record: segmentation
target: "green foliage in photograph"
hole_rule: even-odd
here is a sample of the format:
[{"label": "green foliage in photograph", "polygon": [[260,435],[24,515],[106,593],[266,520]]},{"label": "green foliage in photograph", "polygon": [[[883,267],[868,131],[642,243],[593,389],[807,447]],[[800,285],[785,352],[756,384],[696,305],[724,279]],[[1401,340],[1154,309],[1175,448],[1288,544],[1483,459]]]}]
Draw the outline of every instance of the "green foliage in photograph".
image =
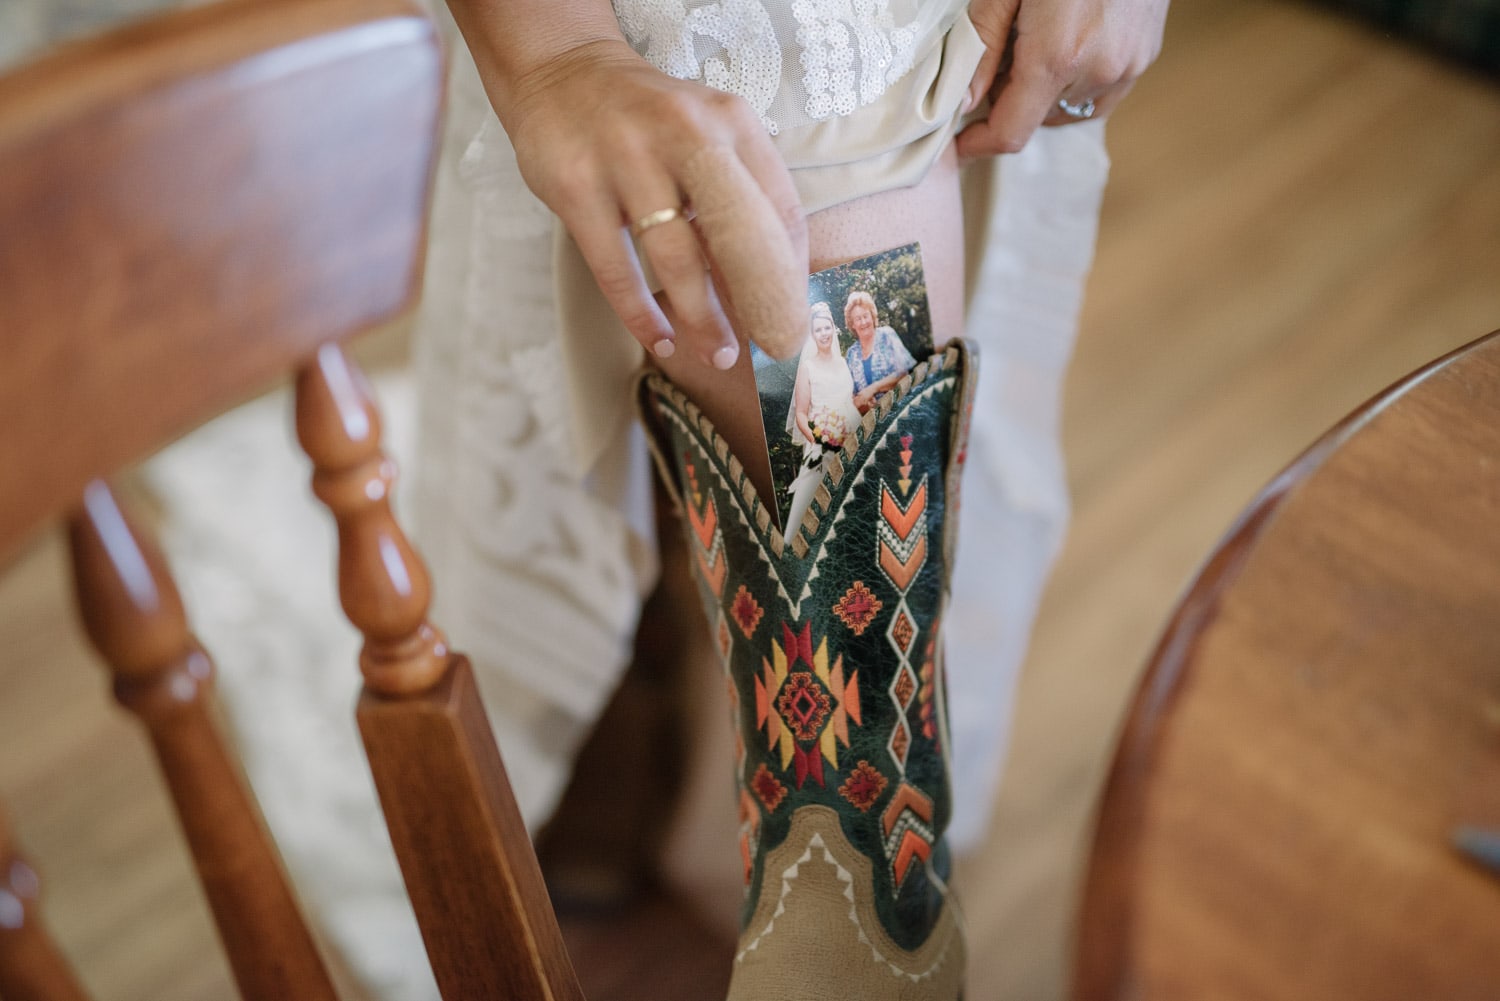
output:
[{"label": "green foliage in photograph", "polygon": [[777,498],[761,498],[775,513],[779,524],[781,511],[785,509],[788,499],[784,491],[798,473],[802,459],[802,449],[787,430],[786,421],[791,407],[797,364],[796,357],[780,362],[774,361],[752,345],[752,355],[771,467],[772,481],[777,487]]},{"label": "green foliage in photograph", "polygon": [[809,303],[823,301],[829,304],[839,327],[841,354],[854,343],[853,334],[844,327],[843,308],[849,294],[855,291],[869,292],[877,305],[878,324],[892,327],[915,357],[921,360],[932,352],[933,334],[924,275],[918,246],[913,244],[880,255],[825,270],[810,278]]},{"label": "green foliage in photograph", "polygon": [[[820,272],[809,279],[809,303],[828,302],[839,331],[839,354],[844,355],[855,342],[854,334],[846,328],[843,310],[850,292],[867,291],[876,303],[878,325],[891,327],[916,359],[928,358],[933,348],[933,333],[919,246],[912,244]],[[787,489],[798,474],[805,456],[800,438],[789,433],[786,425],[795,382],[798,358],[777,362],[752,345],[752,356],[776,498],[762,498],[776,513],[778,524],[789,500]]]},{"label": "green foliage in photograph", "polygon": [[794,442],[791,436],[783,431],[770,445],[769,451],[773,481],[777,486],[778,492],[777,503],[778,519],[785,509],[789,500],[786,491],[788,486],[798,475],[803,458],[803,448]]}]

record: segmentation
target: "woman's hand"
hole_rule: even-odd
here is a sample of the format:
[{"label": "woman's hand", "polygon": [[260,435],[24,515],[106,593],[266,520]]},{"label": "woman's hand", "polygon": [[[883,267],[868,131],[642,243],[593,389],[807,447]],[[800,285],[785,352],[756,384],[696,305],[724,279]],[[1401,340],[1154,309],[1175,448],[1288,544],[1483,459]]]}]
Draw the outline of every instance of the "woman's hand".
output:
[{"label": "woman's hand", "polygon": [[[1159,54],[1168,0],[972,0],[968,14],[989,50],[970,84],[971,107],[989,92],[994,102],[986,120],[969,125],[956,139],[961,158],[1020,152],[1038,126],[1068,124],[1108,114]],[[1091,115],[1069,115],[1059,101],[1078,107],[1093,106]]]},{"label": "woman's hand", "polygon": [[[679,348],[720,369],[731,367],[740,348],[730,323],[774,357],[784,358],[799,347],[806,325],[807,229],[796,191],[758,116],[743,99],[663,74],[640,58],[622,39],[596,39],[578,45],[505,82],[502,118],[528,185],[558,215],[578,245],[611,306],[641,345],[665,358]],[[683,215],[642,229],[637,241],[662,287],[661,303],[650,295],[629,236],[631,223],[679,207]]]},{"label": "woman's hand", "polygon": [[871,385],[855,393],[853,400],[854,405],[860,414],[867,413],[874,404],[876,394],[879,391],[877,385]]}]

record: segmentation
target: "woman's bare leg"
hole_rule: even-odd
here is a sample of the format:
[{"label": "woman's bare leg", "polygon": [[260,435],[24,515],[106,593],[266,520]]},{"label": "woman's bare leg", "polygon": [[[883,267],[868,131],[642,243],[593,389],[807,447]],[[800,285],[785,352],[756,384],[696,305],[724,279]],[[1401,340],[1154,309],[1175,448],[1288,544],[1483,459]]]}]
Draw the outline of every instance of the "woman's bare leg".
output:
[{"label": "woman's bare leg", "polygon": [[951,144],[920,185],[864,197],[809,216],[811,268],[814,272],[874,253],[915,242],[920,243],[935,337],[938,344],[962,333],[964,258],[962,213],[957,159]]}]

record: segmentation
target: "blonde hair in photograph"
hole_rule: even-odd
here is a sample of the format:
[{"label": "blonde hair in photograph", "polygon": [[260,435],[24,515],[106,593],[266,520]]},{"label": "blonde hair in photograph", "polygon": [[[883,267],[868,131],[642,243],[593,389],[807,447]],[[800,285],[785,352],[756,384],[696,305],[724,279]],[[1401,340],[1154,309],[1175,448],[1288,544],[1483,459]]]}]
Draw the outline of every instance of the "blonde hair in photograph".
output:
[{"label": "blonde hair in photograph", "polygon": [[863,307],[869,311],[872,322],[878,324],[879,320],[879,315],[872,295],[867,291],[857,290],[850,293],[844,307],[844,314],[845,324],[852,334],[853,328],[851,313],[856,307]]}]

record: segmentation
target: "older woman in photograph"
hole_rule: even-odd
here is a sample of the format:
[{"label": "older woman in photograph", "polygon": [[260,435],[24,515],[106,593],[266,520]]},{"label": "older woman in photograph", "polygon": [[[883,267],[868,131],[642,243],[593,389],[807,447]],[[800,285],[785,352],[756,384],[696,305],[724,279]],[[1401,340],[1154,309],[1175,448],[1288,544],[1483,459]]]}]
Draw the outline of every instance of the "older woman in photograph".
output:
[{"label": "older woman in photograph", "polygon": [[881,395],[890,390],[917,362],[892,327],[880,325],[874,299],[867,291],[853,291],[848,297],[844,310],[845,325],[858,342],[850,347],[845,357],[854,388],[853,403],[860,413],[868,411]]},{"label": "older woman in photograph", "polygon": [[843,447],[846,437],[860,421],[860,413],[853,403],[854,387],[848,367],[838,352],[838,332],[828,302],[817,302],[810,309],[810,336],[804,346],[797,371],[788,428],[803,445],[803,460],[799,474],[788,487],[790,501],[785,513],[784,527],[787,532],[795,531],[823,474],[823,460],[826,453]]}]

